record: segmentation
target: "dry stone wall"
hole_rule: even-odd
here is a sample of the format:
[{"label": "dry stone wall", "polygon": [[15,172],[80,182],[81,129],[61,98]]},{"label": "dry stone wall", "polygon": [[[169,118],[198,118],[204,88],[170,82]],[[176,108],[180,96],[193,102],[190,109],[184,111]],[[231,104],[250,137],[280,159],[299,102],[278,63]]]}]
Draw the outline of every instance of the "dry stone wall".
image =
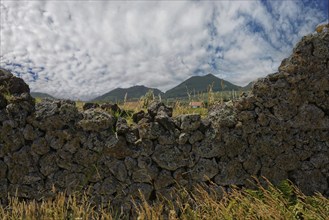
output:
[{"label": "dry stone wall", "polygon": [[72,192],[86,190],[96,204],[112,201],[112,205],[119,205],[129,209],[131,197],[138,197],[140,190],[150,202],[160,195],[169,196],[177,184],[192,189],[196,184],[213,182],[225,188],[231,185],[248,186],[248,180],[252,176],[264,176],[275,183],[285,179],[290,179],[308,194],[319,192],[329,197],[328,181],[329,177],[329,33],[325,31],[303,37],[294,49],[292,55],[283,61],[277,72],[255,82],[251,93],[245,95],[238,100],[213,107],[210,111],[208,117],[203,119],[198,115],[184,115],[172,118],[172,109],[160,103],[153,103],[147,112],[138,112],[134,116],[135,125],[129,125],[124,118],[117,118],[105,111],[111,105],[86,105],[83,111],[78,110],[74,102],[65,100],[46,100],[35,104],[29,93],[29,87],[21,80],[5,70],[0,70],[0,192],[1,203],[6,203],[8,193],[24,199],[37,199],[52,198],[55,194],[53,187],[58,191]]}]

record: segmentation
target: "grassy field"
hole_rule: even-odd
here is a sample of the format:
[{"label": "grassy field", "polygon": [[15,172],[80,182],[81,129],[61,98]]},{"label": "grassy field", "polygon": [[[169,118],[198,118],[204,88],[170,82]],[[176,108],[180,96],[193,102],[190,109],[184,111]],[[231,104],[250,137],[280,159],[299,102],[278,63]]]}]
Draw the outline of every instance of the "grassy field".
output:
[{"label": "grassy field", "polygon": [[[236,99],[244,92],[242,91],[233,91],[213,92],[209,91],[208,93],[193,94],[189,94],[189,96],[181,98],[170,99],[166,99],[158,100],[160,98],[151,94],[153,93],[147,94],[139,99],[123,101],[123,102],[116,103],[121,109],[125,110],[130,113],[126,117],[129,122],[132,116],[133,112],[138,112],[142,110],[147,113],[147,108],[151,102],[156,101],[161,101],[168,106],[173,106],[173,117],[184,114],[199,114],[203,117],[206,117],[208,113],[208,107],[214,104],[221,103],[231,100]],[[199,102],[203,103],[203,106],[199,108],[193,108],[188,104],[191,102]],[[86,103],[82,101],[75,101],[76,105],[79,110],[83,112],[83,105]],[[42,98],[35,98],[37,104],[42,101]],[[105,103],[100,101],[95,102],[99,104]]]},{"label": "grassy field", "polygon": [[[308,219],[325,220],[329,219],[329,200],[321,195],[306,196],[297,188],[286,180],[276,187],[269,183],[266,188],[258,184],[256,190],[241,190],[233,188],[230,193],[219,194],[209,188],[197,187],[193,194],[188,192],[184,189],[178,190],[176,200],[157,200],[153,205],[149,204],[145,201],[138,205],[135,204],[135,214],[134,219],[182,219],[186,220],[209,219],[225,219],[229,220],[250,219]],[[82,200],[74,196],[65,197],[64,193],[59,193],[55,199],[50,201],[37,202],[33,201],[28,202],[20,201],[16,198],[10,198],[9,206],[4,207],[0,205],[0,219],[4,220],[15,219],[70,219],[74,220],[87,219],[125,219],[129,216],[117,210],[93,206],[85,195]]]}]

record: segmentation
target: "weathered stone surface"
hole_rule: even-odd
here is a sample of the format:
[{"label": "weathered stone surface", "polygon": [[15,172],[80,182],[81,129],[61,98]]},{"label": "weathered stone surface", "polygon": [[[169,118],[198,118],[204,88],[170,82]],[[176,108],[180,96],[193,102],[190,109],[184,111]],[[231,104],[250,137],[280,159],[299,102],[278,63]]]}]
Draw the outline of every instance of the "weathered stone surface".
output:
[{"label": "weathered stone surface", "polygon": [[47,153],[48,151],[49,153],[50,148],[45,138],[40,138],[36,139],[33,143],[31,147],[32,151],[40,155],[43,155]]},{"label": "weathered stone surface", "polygon": [[142,183],[142,182],[147,183],[153,184],[152,183],[152,181],[156,178],[158,174],[158,170],[156,166],[153,165],[142,168],[138,169],[137,169],[133,172],[132,177],[133,182]]},{"label": "weathered stone surface", "polygon": [[35,127],[39,128],[42,130],[47,130],[49,131],[62,129],[65,125],[68,125],[70,121],[74,122],[81,119],[81,114],[79,114],[74,102],[67,100],[61,100],[45,99],[41,102],[36,104],[36,109],[35,120],[30,123]]},{"label": "weathered stone surface", "polygon": [[199,160],[199,161],[193,168],[191,171],[191,176],[193,180],[206,181],[212,179],[219,171],[217,163],[214,158],[213,160],[207,159],[203,159],[203,158]]},{"label": "weathered stone surface", "polygon": [[274,184],[278,184],[282,181],[288,179],[288,172],[279,168],[279,167],[275,165],[270,167],[266,166],[263,166],[260,173],[263,177],[264,176],[270,181]]},{"label": "weathered stone surface", "polygon": [[153,190],[153,188],[150,184],[142,183],[135,183],[131,185],[130,184],[129,191],[129,196],[131,196],[133,198],[140,198],[141,192],[145,197],[145,199],[149,199],[151,194]]},{"label": "weathered stone surface", "polygon": [[100,183],[98,187],[96,186],[95,188],[100,195],[110,195],[116,192],[119,187],[119,182],[114,178],[110,176],[109,176],[101,182],[98,183]]},{"label": "weathered stone surface", "polygon": [[154,186],[156,190],[164,188],[170,185],[175,183],[175,181],[170,172],[166,170],[162,170],[159,174],[157,178],[155,179]]},{"label": "weathered stone surface", "polygon": [[119,117],[116,124],[116,132],[120,135],[125,134],[129,129],[128,123],[127,123],[126,119],[125,119],[121,117]]},{"label": "weathered stone surface", "polygon": [[1,160],[0,161],[0,179],[2,179],[6,178],[7,169],[7,165]]},{"label": "weathered stone surface", "polygon": [[6,109],[1,109],[0,107],[0,122],[2,122],[6,120],[8,120],[9,115],[7,114]]},{"label": "weathered stone surface", "polygon": [[49,178],[47,182],[46,183],[46,188],[48,188],[52,187],[52,184],[54,184],[54,186],[59,188],[59,187],[63,188],[65,187],[68,191],[68,193],[72,193],[84,184],[87,177],[83,174],[82,173],[70,172],[66,170],[62,171],[58,171],[54,174],[53,178]]},{"label": "weathered stone surface", "polygon": [[110,110],[114,112],[120,112],[121,110],[117,104],[105,103],[104,103],[100,105],[101,108],[105,110]]},{"label": "weathered stone surface", "polygon": [[30,91],[29,86],[21,79],[14,76],[8,71],[3,69],[0,69],[0,84],[5,86],[0,90],[1,93],[6,92],[10,93],[11,94],[17,94],[28,93],[29,95]]},{"label": "weathered stone surface", "polygon": [[[146,115],[144,111],[142,109],[141,111],[134,113],[132,117],[134,122],[137,123],[142,119],[145,118]],[[147,122],[149,122],[148,120]]]},{"label": "weathered stone surface", "polygon": [[225,145],[224,145],[221,143],[217,143],[210,140],[205,139],[199,143],[194,144],[192,150],[194,152],[198,155],[202,157],[207,158],[219,157],[225,155]]},{"label": "weathered stone surface", "polygon": [[25,124],[28,117],[28,116],[32,114],[34,110],[34,104],[28,101],[16,101],[19,103],[10,103],[6,106],[6,110],[8,118],[14,119],[20,126],[26,125]]},{"label": "weathered stone surface", "polygon": [[69,170],[72,170],[73,166],[73,155],[69,152],[65,150],[61,149],[57,151],[59,157],[57,158],[56,162],[58,166],[58,167]]},{"label": "weathered stone surface", "polygon": [[297,114],[297,106],[294,105],[290,102],[285,101],[281,101],[281,102],[274,106],[273,107],[274,116],[279,119],[279,120],[284,121],[290,120],[293,116]]},{"label": "weathered stone surface", "polygon": [[73,154],[74,153],[80,148],[80,139],[76,137],[71,137],[73,138],[69,140],[63,145],[63,149]]},{"label": "weathered stone surface", "polygon": [[186,144],[189,139],[189,137],[190,137],[188,133],[181,133],[179,136],[178,141],[177,142],[181,145]]},{"label": "weathered stone surface", "polygon": [[250,95],[244,94],[239,100],[239,102],[235,102],[234,105],[235,108],[239,111],[244,111],[253,110],[255,106],[254,107],[255,97],[254,98],[253,94],[248,94]]},{"label": "weathered stone surface", "polygon": [[40,183],[42,181],[43,177],[40,173],[29,173],[29,174],[24,176],[20,183],[30,185],[32,185]]},{"label": "weathered stone surface", "polygon": [[212,121],[212,123],[218,127],[227,127],[231,128],[235,126],[237,122],[237,114],[233,107],[233,104],[231,103],[225,103],[225,104],[213,107],[213,108],[209,110],[208,118]]},{"label": "weathered stone surface", "polygon": [[137,149],[140,155],[145,156],[151,156],[149,155],[153,154],[155,148],[153,143],[152,141],[147,139],[142,139],[144,140],[139,140],[135,142]]},{"label": "weathered stone surface", "polygon": [[204,133],[210,128],[211,124],[210,120],[208,119],[210,118],[201,118],[201,123],[199,129],[202,133]]},{"label": "weathered stone surface", "polygon": [[329,164],[329,152],[324,152],[326,153],[320,153],[316,154],[310,158],[310,162],[315,168],[320,169],[324,167]]},{"label": "weathered stone surface", "polygon": [[180,117],[181,125],[180,123],[180,128],[184,131],[193,131],[199,128],[199,127],[201,123],[201,119],[200,115],[196,114],[191,114],[187,115],[183,115]]},{"label": "weathered stone surface", "polygon": [[138,142],[139,138],[139,135],[138,128],[136,127],[132,127],[127,131],[126,131],[124,135],[125,135],[125,139],[126,139],[128,143],[135,144],[137,140]]},{"label": "weathered stone surface", "polygon": [[85,148],[81,148],[74,154],[73,159],[74,162],[80,165],[87,166],[92,166],[97,160],[100,156],[98,153],[91,150]]},{"label": "weathered stone surface", "polygon": [[137,158],[137,163],[138,167],[142,169],[150,167],[152,164],[152,159],[150,157],[144,156],[143,155]]},{"label": "weathered stone surface", "polygon": [[166,133],[165,132],[162,128],[158,122],[153,122],[149,123],[142,123],[138,125],[138,129],[140,138],[145,139],[149,139],[153,140],[158,138],[162,133]]},{"label": "weathered stone surface", "polygon": [[8,179],[10,183],[15,184],[19,184],[24,177],[24,176],[28,174],[28,167],[23,165],[14,165],[10,167],[8,171]]},{"label": "weathered stone surface", "polygon": [[23,136],[21,132],[15,129],[11,129],[10,131],[0,131],[0,143],[2,143],[0,150],[0,155],[5,156],[5,154],[9,153],[10,152],[14,152],[20,149],[24,144],[24,140]]},{"label": "weathered stone surface", "polygon": [[294,119],[290,123],[292,127],[301,129],[305,130],[324,129],[329,129],[329,116],[325,117],[325,113],[319,108],[316,106],[312,104],[307,104],[309,105],[304,105],[299,108],[298,113]]},{"label": "weathered stone surface", "polygon": [[8,102],[7,101],[5,97],[1,94],[0,95],[0,109],[2,109],[6,107]]},{"label": "weathered stone surface", "polygon": [[125,138],[120,136],[117,139],[114,135],[107,144],[107,145],[104,149],[104,154],[107,155],[114,157],[118,159],[123,159],[126,157],[135,157],[139,155],[138,150],[135,146],[135,148],[127,144]]},{"label": "weathered stone surface", "polygon": [[23,133],[25,140],[34,140],[36,137],[37,136],[35,130],[34,132],[34,128],[29,124],[27,124],[24,129]]},{"label": "weathered stone surface", "polygon": [[223,162],[219,163],[218,168],[219,166],[219,174],[215,176],[214,182],[222,186],[229,185],[243,185],[246,178],[250,175],[247,175],[240,162],[232,160],[233,161],[227,162],[229,163]]},{"label": "weathered stone surface", "polygon": [[189,139],[189,143],[192,144],[193,144],[199,141],[203,140],[204,136],[201,131],[197,130],[198,131],[193,132],[191,135]]},{"label": "weathered stone surface", "polygon": [[132,172],[137,168],[137,160],[133,158],[129,157],[125,157],[124,162],[125,165],[127,169],[129,177],[130,175],[131,177]]},{"label": "weathered stone surface", "polygon": [[241,136],[239,136],[236,134],[232,132],[233,133],[223,135],[223,140],[225,144],[225,154],[230,157],[232,158],[244,152],[247,146],[247,143],[242,140]]},{"label": "weathered stone surface", "polygon": [[33,157],[31,153],[30,148],[29,146],[25,146],[20,149],[20,150],[13,153],[12,157],[12,161],[17,164],[24,165],[22,166],[27,166],[29,171],[36,171],[34,166],[32,157]]},{"label": "weathered stone surface", "polygon": [[[4,178],[2,180],[0,177],[0,196],[1,198],[6,198],[8,194],[8,180]],[[3,199],[3,202],[7,202],[5,201],[7,200]]]},{"label": "weathered stone surface", "polygon": [[243,162],[243,169],[251,175],[254,176],[256,176],[258,172],[261,168],[262,167],[261,162],[257,156],[250,155],[249,154],[247,159],[241,162]]},{"label": "weathered stone surface", "polygon": [[301,171],[299,170],[292,174],[291,173],[291,177],[295,183],[302,191],[308,195],[310,195],[314,193],[315,192],[324,193],[328,188],[328,182],[326,178],[321,172],[322,171],[317,170]]},{"label": "weathered stone surface", "polygon": [[157,114],[167,116],[169,117],[173,117],[172,116],[173,109],[170,107],[164,105],[164,103],[158,102],[153,102],[148,108],[148,112],[150,116],[154,118]]},{"label": "weathered stone surface", "polygon": [[160,145],[172,145],[176,143],[175,136],[171,133],[167,132],[163,134],[158,137],[158,141]]},{"label": "weathered stone surface", "polygon": [[200,157],[200,156],[193,152],[189,152],[191,153],[188,153],[188,162],[187,167],[191,168],[192,167],[199,161]]},{"label": "weathered stone surface", "polygon": [[126,167],[123,161],[115,159],[113,159],[109,158],[104,160],[106,166],[111,172],[119,181],[124,182],[127,180],[128,174]]},{"label": "weathered stone surface", "polygon": [[105,138],[103,139],[99,133],[95,132],[91,132],[93,133],[90,133],[87,139],[88,140],[86,140],[82,142],[82,146],[86,148],[95,152],[99,153],[103,152],[104,148],[106,147],[106,143],[104,143],[107,138]]},{"label": "weathered stone surface", "polygon": [[99,132],[103,130],[109,129],[113,129],[113,126],[115,121],[113,116],[112,116],[107,113],[94,109],[89,109],[84,112],[84,116],[83,120],[79,121],[78,124],[80,126],[86,131],[94,131]]},{"label": "weathered stone surface", "polygon": [[45,176],[47,176],[53,173],[59,169],[59,168],[56,163],[57,158],[58,156],[54,153],[49,153],[51,154],[47,154],[41,157],[39,162],[40,168],[40,172]]},{"label": "weathered stone surface", "polygon": [[181,186],[187,186],[189,183],[190,177],[189,172],[191,171],[186,169],[188,168],[184,168],[184,167],[182,168],[178,168],[174,173],[173,171],[173,176],[176,182]]},{"label": "weathered stone surface", "polygon": [[155,121],[159,123],[161,125],[167,130],[172,131],[176,128],[175,123],[172,118],[168,117],[166,113],[162,112],[158,113],[155,117]]},{"label": "weathered stone surface", "polygon": [[99,106],[99,104],[95,103],[90,103],[86,102],[88,103],[84,103],[83,108],[83,110],[93,109],[94,108],[98,108]]},{"label": "weathered stone surface", "polygon": [[178,150],[179,148],[182,152],[182,153],[186,155],[190,153],[192,149],[192,146],[191,145],[187,143],[188,144],[178,145],[177,144]]},{"label": "weathered stone surface", "polygon": [[242,111],[244,112],[240,112],[238,116],[237,115],[238,120],[244,122],[252,120],[256,118],[256,112],[252,111]]},{"label": "weathered stone surface", "polygon": [[283,154],[281,154],[276,158],[275,163],[279,169],[287,171],[295,170],[296,168],[300,167],[300,164],[298,156],[292,151],[288,151]]},{"label": "weathered stone surface", "polygon": [[168,145],[162,146],[164,145],[157,145],[155,151],[152,156],[152,158],[158,165],[160,167],[164,169],[171,170],[175,170],[188,164],[187,163],[188,158],[184,155],[181,152],[177,147]]}]

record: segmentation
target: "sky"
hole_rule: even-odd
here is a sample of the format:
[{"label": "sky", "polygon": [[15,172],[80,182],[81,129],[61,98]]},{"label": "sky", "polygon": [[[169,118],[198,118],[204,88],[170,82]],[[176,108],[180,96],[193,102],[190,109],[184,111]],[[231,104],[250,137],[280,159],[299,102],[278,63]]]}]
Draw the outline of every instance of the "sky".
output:
[{"label": "sky", "polygon": [[83,1],[73,0],[31,1],[0,0],[0,67],[10,70],[17,76],[21,77],[30,85],[31,91],[47,93],[59,98],[89,100],[119,87],[124,88],[136,85],[144,85],[165,91],[177,85],[191,76],[212,74],[238,85],[243,86],[256,79],[277,71],[282,60],[290,55],[294,46],[302,36],[313,33],[317,24],[328,21],[328,0],[264,0],[188,1]]}]

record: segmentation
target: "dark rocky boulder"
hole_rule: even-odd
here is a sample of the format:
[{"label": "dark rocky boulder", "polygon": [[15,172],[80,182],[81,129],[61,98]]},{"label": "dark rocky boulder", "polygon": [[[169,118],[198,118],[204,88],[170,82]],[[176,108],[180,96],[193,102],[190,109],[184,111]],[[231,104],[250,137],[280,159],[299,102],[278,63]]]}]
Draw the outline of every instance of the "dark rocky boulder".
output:
[{"label": "dark rocky boulder", "polygon": [[86,110],[94,108],[98,108],[99,106],[100,105],[96,103],[92,103],[86,102],[88,103],[84,103],[83,108],[83,110]]},{"label": "dark rocky boulder", "polygon": [[18,95],[24,93],[30,93],[30,90],[28,85],[20,78],[13,76],[9,71],[2,69],[0,69],[0,85],[2,85],[2,88],[0,88],[1,93],[2,92],[7,92],[11,94],[16,94]]}]

